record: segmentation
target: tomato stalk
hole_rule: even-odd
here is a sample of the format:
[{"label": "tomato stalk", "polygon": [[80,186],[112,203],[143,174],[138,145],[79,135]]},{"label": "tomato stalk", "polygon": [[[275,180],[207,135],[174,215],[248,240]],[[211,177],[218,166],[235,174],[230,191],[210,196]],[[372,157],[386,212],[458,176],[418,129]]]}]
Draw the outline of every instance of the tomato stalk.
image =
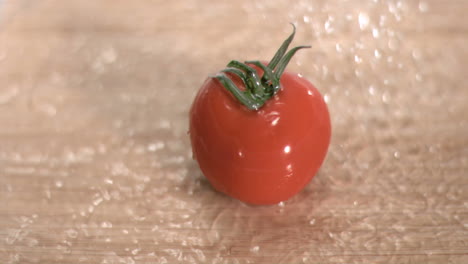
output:
[{"label": "tomato stalk", "polygon": [[[250,110],[258,110],[264,105],[266,101],[273,97],[280,89],[280,78],[291,59],[298,50],[305,48],[310,48],[310,46],[297,46],[288,51],[287,50],[294,37],[296,29],[293,23],[293,33],[284,41],[267,66],[259,61],[245,61],[244,63],[234,60],[228,63],[226,68],[214,77],[220,81],[222,85]],[[242,91],[226,74],[227,72],[239,77],[242,81],[246,89]],[[253,65],[263,70],[263,76],[260,78],[256,70],[247,64]]]}]

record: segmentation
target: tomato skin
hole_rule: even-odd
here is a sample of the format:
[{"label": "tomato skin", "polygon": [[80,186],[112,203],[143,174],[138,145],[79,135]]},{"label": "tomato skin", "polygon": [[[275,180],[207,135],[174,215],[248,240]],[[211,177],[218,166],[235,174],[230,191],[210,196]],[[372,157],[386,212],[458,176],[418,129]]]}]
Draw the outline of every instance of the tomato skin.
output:
[{"label": "tomato skin", "polygon": [[[215,189],[237,199],[247,203],[260,205],[273,204],[289,199],[305,187],[319,169],[326,155],[330,141],[331,129],[329,113],[322,96],[312,84],[297,74],[284,72],[280,81],[282,89],[258,111],[249,110],[235,98],[215,78],[208,78],[202,86],[194,100],[190,112],[190,136],[193,153],[203,173]],[[241,81],[230,76],[239,87],[244,87]]]}]

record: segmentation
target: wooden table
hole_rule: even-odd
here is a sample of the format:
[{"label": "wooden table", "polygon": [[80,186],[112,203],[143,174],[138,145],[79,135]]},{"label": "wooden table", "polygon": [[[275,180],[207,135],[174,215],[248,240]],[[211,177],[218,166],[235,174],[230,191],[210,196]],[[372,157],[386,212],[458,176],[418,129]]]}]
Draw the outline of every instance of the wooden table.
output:
[{"label": "wooden table", "polygon": [[[118,1],[0,0],[0,242],[0,263],[468,263],[468,89],[467,85],[468,41],[467,1],[454,0],[388,1],[329,0],[219,1]],[[295,44],[312,44],[312,49],[297,54],[289,67],[311,80],[325,96],[332,116],[333,134],[331,147],[322,169],[305,190],[290,200],[273,206],[248,206],[213,191],[192,159],[187,133],[188,111],[194,95],[206,77],[220,69],[231,59],[269,59],[291,29],[287,22],[294,22],[298,29]]]}]

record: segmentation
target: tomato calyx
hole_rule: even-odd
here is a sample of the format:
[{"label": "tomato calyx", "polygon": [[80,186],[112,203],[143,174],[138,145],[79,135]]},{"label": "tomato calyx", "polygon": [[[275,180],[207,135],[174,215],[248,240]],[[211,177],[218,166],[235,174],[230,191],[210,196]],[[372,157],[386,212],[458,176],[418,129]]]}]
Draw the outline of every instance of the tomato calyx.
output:
[{"label": "tomato calyx", "polygon": [[[294,37],[296,29],[294,24],[290,24],[293,26],[293,32],[282,44],[269,63],[265,65],[259,61],[246,61],[243,63],[234,59],[228,63],[226,68],[216,75],[214,77],[243,104],[250,110],[258,110],[271,98],[280,90],[280,78],[291,59],[298,50],[305,48],[309,48],[312,46],[297,46],[288,51],[287,50]],[[245,90],[241,90],[226,74],[227,72],[240,78],[245,86]],[[260,77],[255,69],[247,64],[253,65],[263,70],[263,76]]]}]

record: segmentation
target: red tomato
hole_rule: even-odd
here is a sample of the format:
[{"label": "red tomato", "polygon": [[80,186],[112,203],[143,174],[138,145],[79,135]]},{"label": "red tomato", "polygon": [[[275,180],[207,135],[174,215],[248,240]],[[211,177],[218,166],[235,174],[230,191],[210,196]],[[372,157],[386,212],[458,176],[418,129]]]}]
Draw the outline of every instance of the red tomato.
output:
[{"label": "red tomato", "polygon": [[[331,129],[328,109],[320,93],[310,82],[295,73],[284,72],[280,77],[280,90],[258,110],[249,109],[227,90],[217,78],[208,78],[199,91],[190,110],[190,136],[194,157],[197,161],[202,172],[215,189],[237,199],[250,204],[274,204],[288,199],[303,189],[316,173],[324,160],[329,145]],[[227,76],[243,91],[247,89],[241,79],[229,72]],[[262,70],[253,65],[259,75],[263,74]]]}]

